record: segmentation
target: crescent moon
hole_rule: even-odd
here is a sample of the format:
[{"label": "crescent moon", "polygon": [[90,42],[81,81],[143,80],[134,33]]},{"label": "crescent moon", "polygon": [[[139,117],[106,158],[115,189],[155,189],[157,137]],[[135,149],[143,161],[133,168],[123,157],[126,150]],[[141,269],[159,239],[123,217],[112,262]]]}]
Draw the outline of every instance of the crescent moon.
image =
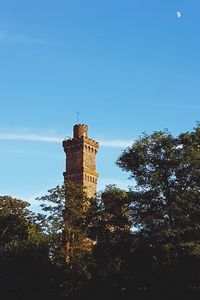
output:
[{"label": "crescent moon", "polygon": [[177,11],[176,14],[177,18],[181,18],[182,14],[180,11]]}]

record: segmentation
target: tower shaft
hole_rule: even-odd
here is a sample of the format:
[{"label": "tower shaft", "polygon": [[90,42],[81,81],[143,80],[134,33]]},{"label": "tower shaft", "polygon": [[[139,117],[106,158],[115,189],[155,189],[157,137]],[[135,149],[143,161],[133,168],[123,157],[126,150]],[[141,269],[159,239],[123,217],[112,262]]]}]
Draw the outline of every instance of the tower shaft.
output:
[{"label": "tower shaft", "polygon": [[73,138],[69,139],[63,141],[63,147],[66,154],[66,171],[63,173],[65,181],[71,181],[78,184],[82,186],[88,198],[95,197],[96,193],[97,180],[99,175],[96,171],[96,155],[98,151],[99,147],[99,143],[92,139],[88,137],[88,126],[84,124],[76,124],[73,129]]}]

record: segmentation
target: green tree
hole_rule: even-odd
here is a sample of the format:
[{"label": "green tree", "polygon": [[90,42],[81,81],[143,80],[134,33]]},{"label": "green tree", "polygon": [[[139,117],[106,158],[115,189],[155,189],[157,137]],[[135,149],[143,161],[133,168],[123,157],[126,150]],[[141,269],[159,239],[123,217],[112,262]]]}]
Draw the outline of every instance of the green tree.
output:
[{"label": "green tree", "polygon": [[44,219],[42,215],[35,214],[28,209],[30,203],[8,196],[0,196],[0,279],[1,295],[3,299],[31,299],[38,298],[41,294],[48,295],[51,289],[52,288],[46,289],[51,280],[50,275],[51,267],[51,263],[49,259],[49,246],[48,239],[43,230],[43,223]]},{"label": "green tree", "polygon": [[64,296],[68,296],[77,295],[81,289],[81,287],[85,285],[90,276],[88,265],[91,257],[91,249],[93,241],[90,237],[89,233],[88,218],[87,216],[90,205],[90,200],[86,197],[82,188],[80,185],[69,182],[65,182],[65,185],[54,188],[48,191],[48,194],[37,199],[42,202],[41,206],[46,213],[47,230],[51,241],[51,256],[54,262],[60,269],[60,281],[59,285],[63,287],[60,292]]},{"label": "green tree", "polygon": [[29,204],[27,202],[7,196],[0,196],[0,245],[2,246],[6,244],[7,243],[15,241],[22,241],[28,238],[28,225],[31,224],[34,218],[34,214],[31,213],[28,209]]},{"label": "green tree", "polygon": [[47,229],[49,234],[52,238],[52,249],[59,251],[59,255],[63,254],[63,258],[67,264],[68,262],[72,266],[78,265],[78,261],[81,255],[83,248],[84,240],[87,234],[87,227],[85,223],[86,221],[87,210],[85,210],[85,203],[88,203],[89,200],[87,199],[81,186],[77,184],[71,182],[67,182],[62,186],[58,186],[48,191],[48,194],[36,199],[42,202],[41,207],[46,213]]},{"label": "green tree", "polygon": [[127,286],[127,270],[128,260],[130,256],[132,239],[131,236],[131,226],[129,210],[130,210],[130,197],[128,192],[120,189],[114,185],[110,185],[98,196],[97,207],[93,212],[91,226],[92,231],[94,234],[94,239],[97,241],[92,253],[94,265],[93,266],[90,291],[89,293],[91,297],[101,299],[104,297],[116,297],[122,295]]},{"label": "green tree", "polygon": [[97,199],[87,199],[85,196],[81,186],[76,185],[71,182],[66,182],[65,186],[59,187],[49,190],[49,193],[39,199],[42,203],[43,208],[47,214],[48,231],[50,235],[56,236],[52,240],[54,243],[52,256],[54,261],[59,267],[60,282],[58,283],[61,287],[60,293],[65,297],[76,297],[76,299],[82,299],[96,297],[102,295],[102,291],[106,297],[109,292],[111,296],[113,292],[117,293],[121,292],[124,281],[123,277],[128,254],[130,250],[130,238],[131,234],[130,230],[131,222],[130,224],[129,208],[130,200],[129,193],[119,189],[115,186],[108,186]]},{"label": "green tree", "polygon": [[[168,132],[156,132],[151,135],[145,134],[130,147],[126,149],[118,159],[117,164],[124,170],[130,172],[130,177],[134,179],[135,185],[132,191],[132,217],[133,223],[138,232],[134,235],[138,243],[139,251],[138,253],[146,255],[146,261],[148,255],[148,262],[160,272],[164,269],[164,274],[168,274],[168,283],[172,278],[177,287],[180,283],[182,289],[187,287],[187,291],[191,286],[194,290],[199,288],[200,284],[199,280],[200,276],[199,270],[200,264],[200,226],[199,222],[200,218],[200,126],[197,126],[193,131],[180,134],[178,137],[174,137]],[[158,276],[155,282],[159,283]]]}]

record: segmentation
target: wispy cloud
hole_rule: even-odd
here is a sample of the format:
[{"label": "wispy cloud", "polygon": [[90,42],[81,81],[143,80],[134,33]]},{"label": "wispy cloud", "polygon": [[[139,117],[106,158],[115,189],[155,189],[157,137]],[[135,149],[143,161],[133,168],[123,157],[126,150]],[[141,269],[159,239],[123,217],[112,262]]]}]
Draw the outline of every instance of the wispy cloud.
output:
[{"label": "wispy cloud", "polygon": [[[20,141],[24,141],[41,142],[60,143],[61,143],[64,138],[62,137],[54,136],[50,136],[33,134],[29,134],[9,133],[0,133],[0,140]],[[130,146],[133,142],[134,141],[128,140],[100,140],[99,142],[101,147],[105,147],[124,148]]]},{"label": "wispy cloud", "polygon": [[100,140],[99,142],[101,146],[105,147],[109,147],[122,148],[130,146],[133,144],[133,141],[129,140]]},{"label": "wispy cloud", "polygon": [[45,42],[44,40],[30,37],[27,36],[22,34],[14,35],[10,34],[6,32],[0,31],[0,41],[9,41],[25,43],[34,44],[42,45],[46,44],[46,40]]},{"label": "wispy cloud", "polygon": [[21,141],[46,142],[60,143],[63,139],[62,137],[46,136],[39,135],[33,134],[24,134],[6,133],[0,133],[0,140],[6,140]]}]

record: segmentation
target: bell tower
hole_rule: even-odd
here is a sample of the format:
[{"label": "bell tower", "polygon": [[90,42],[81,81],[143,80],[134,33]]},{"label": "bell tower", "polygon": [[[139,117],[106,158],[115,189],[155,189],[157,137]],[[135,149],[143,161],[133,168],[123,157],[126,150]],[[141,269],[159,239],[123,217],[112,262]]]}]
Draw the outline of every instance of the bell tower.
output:
[{"label": "bell tower", "polygon": [[82,185],[87,196],[89,198],[95,197],[96,193],[97,180],[99,175],[96,171],[96,155],[99,148],[99,143],[92,139],[88,137],[88,126],[84,124],[76,124],[73,129],[73,137],[63,141],[63,147],[66,154],[66,171],[63,173],[65,181],[71,181],[78,184]]}]

